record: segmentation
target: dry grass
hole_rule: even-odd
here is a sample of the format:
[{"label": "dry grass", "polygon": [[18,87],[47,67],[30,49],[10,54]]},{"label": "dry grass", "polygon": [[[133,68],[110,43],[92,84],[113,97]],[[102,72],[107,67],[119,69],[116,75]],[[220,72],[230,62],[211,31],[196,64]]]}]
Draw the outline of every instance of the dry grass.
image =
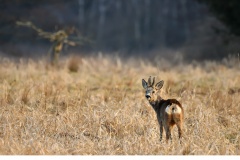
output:
[{"label": "dry grass", "polygon": [[[155,66],[146,61],[134,60],[123,61],[118,58],[100,57],[89,57],[82,60],[77,72],[69,72],[69,63],[75,65],[75,62],[63,61],[60,69],[45,68],[45,62],[41,60],[36,62],[23,60],[18,63],[8,60],[1,60],[0,73],[0,154],[67,154],[90,155],[179,155],[240,155],[240,149],[240,105],[239,91],[240,85],[240,76],[239,69],[229,68],[223,65],[213,64],[204,67],[188,65],[180,65],[162,70],[163,66]],[[176,98],[182,103],[185,110],[184,135],[183,144],[179,144],[177,137],[177,128],[174,128],[172,143],[166,145],[164,136],[163,142],[159,142],[159,129],[155,113],[144,97],[141,81],[142,77],[146,79],[149,75],[156,76],[158,80],[163,79],[165,83],[162,93],[163,98]]]}]

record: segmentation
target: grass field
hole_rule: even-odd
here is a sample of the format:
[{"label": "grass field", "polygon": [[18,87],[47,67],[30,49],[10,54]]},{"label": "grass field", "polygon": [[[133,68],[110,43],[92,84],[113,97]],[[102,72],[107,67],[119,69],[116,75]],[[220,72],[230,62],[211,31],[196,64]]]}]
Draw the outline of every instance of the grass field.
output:
[{"label": "grass field", "polygon": [[[208,62],[189,64],[179,63],[174,65],[163,60],[155,60],[156,64],[146,60],[132,58],[125,60],[116,57],[102,56],[95,57],[70,57],[61,61],[59,69],[48,66],[43,58],[37,61],[29,60],[23,60],[15,61],[1,58],[0,66],[0,154],[19,154],[48,155],[52,154],[77,155],[195,155],[240,155],[240,78],[239,61],[227,59],[224,63]],[[165,81],[161,94],[163,98],[175,98],[181,102],[185,111],[183,143],[179,144],[176,126],[173,130],[173,143],[166,144],[164,131],[163,142],[159,142],[159,128],[155,113],[145,98],[141,82],[142,78],[147,79],[150,75]]]}]

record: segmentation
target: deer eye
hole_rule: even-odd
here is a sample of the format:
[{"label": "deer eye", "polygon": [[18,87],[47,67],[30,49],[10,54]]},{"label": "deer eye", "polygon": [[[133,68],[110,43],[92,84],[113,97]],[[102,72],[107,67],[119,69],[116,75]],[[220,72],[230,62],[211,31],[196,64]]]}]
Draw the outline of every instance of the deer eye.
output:
[{"label": "deer eye", "polygon": [[152,91],[152,93],[155,93],[155,91]]}]

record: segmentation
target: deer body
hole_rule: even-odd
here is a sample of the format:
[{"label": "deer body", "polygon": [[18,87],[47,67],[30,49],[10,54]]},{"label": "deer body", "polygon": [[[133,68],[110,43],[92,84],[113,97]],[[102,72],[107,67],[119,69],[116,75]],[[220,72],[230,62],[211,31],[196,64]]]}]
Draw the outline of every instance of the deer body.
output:
[{"label": "deer body", "polygon": [[169,99],[165,100],[161,98],[158,94],[158,93],[162,87],[164,82],[162,81],[158,82],[154,87],[155,79],[156,78],[153,78],[153,82],[151,82],[151,76],[148,80],[148,84],[143,78],[142,83],[143,86],[146,91],[146,95],[145,95],[150,104],[153,108],[155,111],[157,115],[157,119],[160,127],[160,142],[162,139],[162,135],[163,131],[163,127],[166,133],[166,137],[167,143],[170,138],[171,140],[171,131],[174,125],[176,125],[178,129],[179,138],[183,137],[182,136],[182,127],[184,115],[184,112],[180,102],[175,99]]}]

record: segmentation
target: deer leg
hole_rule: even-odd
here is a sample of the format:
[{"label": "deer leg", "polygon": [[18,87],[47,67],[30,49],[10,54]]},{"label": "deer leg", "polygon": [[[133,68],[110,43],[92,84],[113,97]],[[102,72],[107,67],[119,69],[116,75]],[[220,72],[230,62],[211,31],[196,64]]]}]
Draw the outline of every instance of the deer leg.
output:
[{"label": "deer leg", "polygon": [[183,123],[179,122],[175,125],[177,125],[179,138],[180,140],[182,136],[182,124]]},{"label": "deer leg", "polygon": [[181,144],[182,130],[182,116],[179,114],[175,114],[173,118],[174,118],[174,122],[176,123],[178,130],[178,134],[180,142]]},{"label": "deer leg", "polygon": [[171,125],[167,125],[165,128],[166,134],[166,142],[168,143],[169,138],[171,141],[172,139],[171,133],[172,127]]},{"label": "deer leg", "polygon": [[162,122],[159,123],[160,127],[160,141],[162,141],[163,128],[163,126]]}]

